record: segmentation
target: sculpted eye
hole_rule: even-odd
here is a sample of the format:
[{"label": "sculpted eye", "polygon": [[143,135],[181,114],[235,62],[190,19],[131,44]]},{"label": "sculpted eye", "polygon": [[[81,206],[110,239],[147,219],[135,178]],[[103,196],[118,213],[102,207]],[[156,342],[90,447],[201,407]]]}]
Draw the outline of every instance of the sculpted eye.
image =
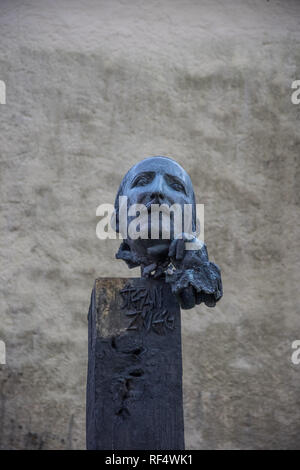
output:
[{"label": "sculpted eye", "polygon": [[148,184],[147,183],[149,180],[149,178],[147,177],[139,177],[136,183],[138,185]]},{"label": "sculpted eye", "polygon": [[186,194],[186,189],[184,183],[181,182],[178,178],[173,175],[165,175],[165,179],[168,184],[170,188],[174,189],[176,191]]},{"label": "sculpted eye", "polygon": [[175,190],[184,192],[184,188],[182,184],[175,182],[171,184],[172,188],[176,189]]},{"label": "sculpted eye", "polygon": [[139,186],[143,186],[147,184],[151,181],[151,176],[149,175],[142,175],[138,177],[137,177],[134,182],[132,186],[132,187]]}]

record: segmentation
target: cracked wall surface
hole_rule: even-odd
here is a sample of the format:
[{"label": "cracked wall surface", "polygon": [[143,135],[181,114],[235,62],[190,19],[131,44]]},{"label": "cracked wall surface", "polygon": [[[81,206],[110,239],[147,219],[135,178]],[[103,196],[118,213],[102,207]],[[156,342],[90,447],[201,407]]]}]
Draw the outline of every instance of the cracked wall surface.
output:
[{"label": "cracked wall surface", "polygon": [[146,156],[162,154],[175,158],[191,176],[198,203],[205,203],[205,240],[211,260],[221,265],[224,297],[214,310],[201,306],[182,313],[185,435],[187,449],[208,449],[299,448],[299,406],[300,366],[291,362],[293,340],[300,339],[298,280],[299,270],[299,141],[300,105],[291,104],[292,82],[300,77],[300,2],[291,0],[187,1],[100,1],[0,0],[0,79],[6,83],[6,104],[0,104],[0,339],[6,343],[6,365],[0,365],[0,449],[80,449],[85,447],[85,393],[87,366],[87,315],[94,279],[103,276],[138,276],[138,270],[129,271],[124,262],[113,259],[119,243],[113,240],[99,241],[95,235],[97,205],[113,201],[123,175],[135,163]]}]

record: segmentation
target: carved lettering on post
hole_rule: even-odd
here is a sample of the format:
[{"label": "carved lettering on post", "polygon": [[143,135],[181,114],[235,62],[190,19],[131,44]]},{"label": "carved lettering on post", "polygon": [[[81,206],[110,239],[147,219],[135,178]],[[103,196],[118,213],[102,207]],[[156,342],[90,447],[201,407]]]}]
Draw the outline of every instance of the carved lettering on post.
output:
[{"label": "carved lettering on post", "polygon": [[163,294],[163,286],[161,285],[152,287],[148,289],[132,287],[130,285],[126,285],[120,292],[124,302],[121,308],[126,309],[126,315],[131,318],[131,322],[127,329],[134,330],[144,328],[148,331],[151,329],[159,334],[164,334],[169,330],[174,330],[174,315],[168,311],[168,309],[163,306],[162,298]]}]

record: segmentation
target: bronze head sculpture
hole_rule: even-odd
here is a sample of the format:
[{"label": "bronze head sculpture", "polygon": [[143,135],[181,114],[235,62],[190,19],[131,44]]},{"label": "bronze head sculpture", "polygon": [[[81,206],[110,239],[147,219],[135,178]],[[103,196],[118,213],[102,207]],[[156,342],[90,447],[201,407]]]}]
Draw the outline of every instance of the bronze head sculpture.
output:
[{"label": "bronze head sculpture", "polygon": [[[208,306],[213,307],[222,296],[222,285],[220,269],[217,265],[209,261],[206,246],[196,238],[196,207],[194,191],[190,177],[182,167],[173,159],[161,156],[147,158],[139,162],[128,171],[121,182],[115,201],[115,230],[122,233],[124,239],[116,255],[117,259],[123,259],[130,268],[141,266],[142,277],[151,277],[158,278],[164,276],[166,281],[171,284],[172,290],[183,309],[189,309],[202,302]],[[129,211],[130,206],[138,209],[140,215],[139,222],[139,234],[133,236],[128,228],[133,220],[133,212]],[[126,199],[126,228],[121,227],[120,218],[121,209],[120,204],[122,197]],[[167,231],[165,225],[165,219],[162,215],[167,208],[177,207],[181,215],[176,220],[173,212],[165,214],[169,216]],[[152,208],[158,208],[159,215],[155,219],[157,227],[156,237],[151,236],[155,227]],[[178,230],[178,219],[182,224],[183,230]],[[185,217],[189,206],[190,210],[189,217]],[[143,215],[140,208],[145,208]],[[188,241],[190,248],[186,249]]]},{"label": "bronze head sculpture", "polygon": [[180,165],[170,158],[159,156],[145,159],[133,166],[123,178],[116,198],[111,226],[124,238],[116,257],[125,261],[130,268],[141,266],[141,277],[127,278],[100,278],[95,281],[89,311],[89,356],[87,390],[87,449],[120,449],[124,450],[165,449],[184,450],[184,426],[182,384],[181,325],[180,307],[189,309],[202,302],[213,308],[222,295],[221,273],[217,265],[209,261],[205,245],[198,238],[195,196],[190,177]]}]

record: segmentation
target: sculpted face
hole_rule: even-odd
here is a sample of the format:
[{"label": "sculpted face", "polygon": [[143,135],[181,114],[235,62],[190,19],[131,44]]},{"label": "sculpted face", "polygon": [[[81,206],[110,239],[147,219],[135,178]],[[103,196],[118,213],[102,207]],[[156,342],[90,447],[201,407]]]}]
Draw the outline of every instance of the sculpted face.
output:
[{"label": "sculpted face", "polygon": [[[116,231],[122,234],[123,239],[115,258],[124,260],[130,268],[141,266],[141,273],[142,277],[164,278],[170,285],[182,308],[189,309],[202,302],[208,306],[213,307],[222,296],[222,284],[220,270],[217,265],[209,261],[206,246],[196,236],[196,209],[195,198],[191,180],[185,170],[175,161],[166,157],[159,156],[145,159],[133,166],[124,177],[119,188],[115,203],[115,212],[113,216],[113,225]],[[179,223],[172,211],[175,205],[179,208],[180,218],[184,220],[184,224]],[[164,205],[167,214],[168,236],[165,236],[166,218],[162,217],[161,209]],[[152,227],[158,228],[156,238],[152,236]],[[130,227],[135,224],[136,230],[132,231]],[[187,225],[186,219],[187,211],[189,216]],[[187,240],[191,246],[187,246]]]},{"label": "sculpted face", "polygon": [[[160,244],[165,245],[169,243],[173,237],[174,231],[174,221],[171,217],[171,234],[169,240],[162,239],[162,233],[164,221],[160,213],[159,234],[158,239],[150,239],[151,218],[150,213],[152,204],[161,205],[163,204],[169,207],[177,203],[182,209],[183,214],[185,204],[195,205],[194,194],[190,177],[186,172],[178,163],[171,159],[158,156],[160,157],[151,157],[141,161],[131,168],[122,181],[118,195],[127,196],[128,208],[134,204],[142,204],[148,208],[148,214],[140,220],[141,226],[141,230],[145,230],[146,226],[149,231],[149,238],[146,240],[139,239],[134,241],[135,249],[140,250],[147,249],[152,246]],[[134,216],[128,216],[128,226],[134,218]]]},{"label": "sculpted face", "polygon": [[170,206],[176,203],[181,205],[193,203],[193,191],[190,178],[183,168],[176,162],[170,159],[163,157],[151,157],[140,162],[131,169],[126,176],[126,181],[123,194],[127,196],[129,205],[137,203],[146,205],[151,204],[166,204]]}]

